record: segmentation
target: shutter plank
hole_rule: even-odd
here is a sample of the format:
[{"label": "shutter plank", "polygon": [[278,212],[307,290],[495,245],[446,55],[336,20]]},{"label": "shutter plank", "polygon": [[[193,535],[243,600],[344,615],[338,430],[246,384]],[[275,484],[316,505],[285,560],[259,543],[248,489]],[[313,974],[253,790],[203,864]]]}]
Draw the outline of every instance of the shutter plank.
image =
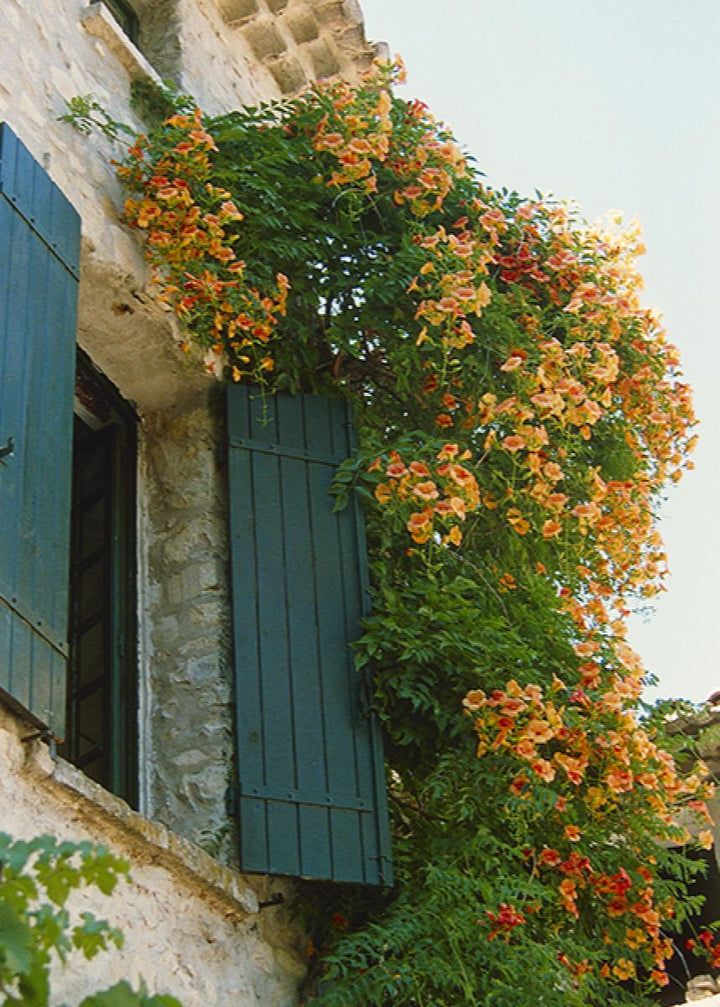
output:
[{"label": "shutter plank", "polygon": [[333,854],[333,868],[334,876],[345,881],[359,883],[365,883],[371,881],[367,876],[364,868],[365,860],[361,834],[360,815],[355,812],[338,809],[332,809],[330,813],[331,819],[331,838]]},{"label": "shutter plank", "polygon": [[[47,420],[38,409],[30,408],[28,419],[28,439],[35,469],[42,471],[45,484],[43,498],[36,501],[36,513],[38,524],[41,529],[40,548],[43,559],[43,574],[35,579],[34,607],[43,623],[43,631],[56,643],[66,643],[67,589],[59,592],[57,584],[68,584],[69,530],[67,540],[57,534],[53,526],[47,527],[48,513],[53,515],[52,522],[59,521],[68,504],[71,479],[72,454],[71,427],[68,423],[66,441],[59,444],[55,437],[48,436]],[[48,344],[54,349],[46,351],[46,366],[34,368],[33,372],[37,377],[31,392],[33,401],[54,403],[59,416],[71,418],[73,409],[73,385],[75,362],[74,341],[68,348],[67,319],[75,317],[76,285],[68,283],[66,271],[55,257],[45,256],[47,272],[43,308],[37,312],[42,345]]]},{"label": "shutter plank", "polygon": [[304,421],[303,398],[296,396],[272,396],[276,410],[277,424],[274,434],[274,441],[285,448],[296,448],[302,450],[307,449]]},{"label": "shutter plank", "polygon": [[[348,581],[344,576],[339,518],[335,514],[328,520],[327,513],[332,470],[323,471],[318,468],[311,471],[312,500],[315,513],[322,516],[316,523],[314,539],[318,558],[320,648],[324,664],[333,669],[333,674],[326,674],[323,704],[327,750],[332,753],[328,768],[329,791],[348,801],[361,798],[358,777],[359,754],[355,742],[355,725],[358,715],[357,678],[347,643],[358,636],[357,627],[348,626],[348,606],[353,602],[352,578]],[[364,882],[364,854],[361,838],[359,813],[333,809],[330,818],[333,867],[338,876],[351,881]]]},{"label": "shutter plank", "polygon": [[30,251],[30,234],[18,216],[4,200],[0,198],[0,261],[6,265],[0,271],[5,282],[0,290],[3,300],[0,306],[3,312],[3,371],[1,376],[3,392],[0,402],[0,438],[3,444],[12,436],[15,444],[14,453],[0,468],[3,519],[8,522],[18,536],[15,543],[8,534],[0,536],[0,592],[7,600],[16,595],[23,503],[22,461],[24,450],[24,430],[29,380],[29,341],[24,338],[24,312],[17,307],[26,304],[28,298],[31,266]]},{"label": "shutter plank", "polygon": [[239,811],[241,831],[241,848],[242,864],[245,870],[256,872],[269,873],[270,859],[266,811],[267,801],[241,796],[239,806]]},{"label": "shutter plank", "polygon": [[322,878],[334,875],[333,866],[330,823],[329,818],[331,812],[326,808],[307,805],[299,805],[299,824],[301,859],[301,876],[313,878]]},{"label": "shutter plank", "polygon": [[356,762],[353,735],[347,729],[353,722],[357,713],[356,698],[353,694],[351,675],[354,678],[351,655],[347,645],[351,638],[347,633],[345,585],[340,558],[340,540],[337,515],[327,516],[332,469],[313,467],[309,474],[318,588],[318,632],[324,684],[323,705],[327,749],[333,753],[333,759],[328,768],[328,785],[331,791],[354,797],[358,794],[355,767]]},{"label": "shutter plank", "polygon": [[269,799],[267,803],[267,824],[269,859],[267,873],[300,876],[300,860],[298,814],[297,804]]},{"label": "shutter plank", "polygon": [[[42,547],[44,535],[43,524],[54,511],[51,500],[53,492],[51,469],[41,483],[36,474],[47,461],[47,445],[54,443],[47,430],[44,439],[37,427],[38,419],[47,421],[48,417],[38,417],[34,404],[42,402],[44,362],[35,348],[44,338],[45,297],[37,296],[37,291],[46,291],[48,287],[48,254],[44,247],[31,232],[26,232],[29,236],[29,261],[19,279],[22,292],[20,302],[16,301],[19,332],[17,338],[22,338],[28,346],[23,381],[23,414],[21,418],[21,455],[22,461],[21,486],[22,505],[18,515],[20,536],[14,590],[25,602],[27,615],[31,616],[34,624],[43,623],[37,606],[38,582],[41,580],[35,559]],[[53,348],[49,347],[49,368],[53,365]],[[51,557],[43,556],[43,569],[48,561]]]},{"label": "shutter plank", "polygon": [[[253,784],[264,784],[265,741],[262,702],[262,672],[260,660],[256,562],[257,550],[253,501],[252,459],[249,452],[234,452],[229,471],[229,494],[234,506],[231,524],[232,576],[232,594],[238,609],[242,605],[242,617],[233,619],[235,660],[242,663],[244,675],[235,677],[236,740],[238,761],[243,780],[249,781],[248,793],[252,793]],[[244,860],[249,870],[266,870],[268,861],[265,802],[242,797],[240,804],[241,844]]]},{"label": "shutter plank", "polygon": [[[291,694],[288,684],[289,667],[284,542],[282,522],[282,491],[280,458],[258,453],[253,460],[254,477],[253,484],[258,498],[264,501],[264,506],[256,509],[256,558],[262,706],[263,715],[262,730],[264,741],[264,785],[281,800],[294,791],[296,781]],[[269,871],[274,873],[286,855],[288,863],[297,866],[297,825],[295,809],[292,804],[269,801],[267,811]]]},{"label": "shutter plank", "polygon": [[307,466],[298,459],[282,459],[283,483],[283,533],[286,544],[286,583],[288,646],[288,675],[292,701],[294,746],[297,786],[315,793],[325,792],[327,785],[322,724],[317,724],[316,712],[321,710],[323,688],[316,611],[318,590],[312,541],[311,515],[308,503]]},{"label": "shutter plank", "polygon": [[[307,465],[298,459],[283,458],[283,534],[286,545],[285,558],[288,643],[288,663],[286,671],[292,704],[295,780],[295,790],[300,794],[323,795],[327,793],[326,755],[322,717],[322,677],[316,616],[317,592],[307,480]],[[329,839],[327,835],[326,813],[323,809],[301,806],[295,823],[298,875],[312,876],[320,863],[327,862],[329,854]]]},{"label": "shutter plank", "polygon": [[0,601],[0,690],[9,693],[10,689],[10,676],[12,664],[11,656],[12,652],[12,618],[11,613],[5,604]]},{"label": "shutter plank", "polygon": [[30,696],[27,705],[28,709],[39,711],[44,711],[44,720],[52,723],[53,705],[53,680],[55,671],[54,666],[54,653],[36,633],[31,633],[31,648],[32,672],[30,680]]},{"label": "shutter plank", "polygon": [[10,674],[10,687],[9,691],[14,701],[28,709],[30,705],[31,681],[33,672],[32,651],[32,633],[24,623],[14,618],[11,625],[11,638],[10,657],[11,661]]}]

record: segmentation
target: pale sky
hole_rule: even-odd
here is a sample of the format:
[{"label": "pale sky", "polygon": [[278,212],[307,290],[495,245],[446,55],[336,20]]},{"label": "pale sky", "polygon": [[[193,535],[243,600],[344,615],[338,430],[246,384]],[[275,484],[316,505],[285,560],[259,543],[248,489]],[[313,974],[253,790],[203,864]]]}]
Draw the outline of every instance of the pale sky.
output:
[{"label": "pale sky", "polygon": [[368,39],[385,40],[407,63],[409,81],[402,94],[423,99],[472,154],[491,185],[576,200],[587,219],[616,208],[641,221],[648,253],[641,262],[646,282],[645,301],[661,310],[671,339],[679,348],[701,422],[695,470],[670,491],[661,526],[670,557],[671,576],[651,618],[633,620],[630,641],[661,682],[648,696],[682,696],[699,702],[720,686],[720,309],[720,0],[362,0]]}]

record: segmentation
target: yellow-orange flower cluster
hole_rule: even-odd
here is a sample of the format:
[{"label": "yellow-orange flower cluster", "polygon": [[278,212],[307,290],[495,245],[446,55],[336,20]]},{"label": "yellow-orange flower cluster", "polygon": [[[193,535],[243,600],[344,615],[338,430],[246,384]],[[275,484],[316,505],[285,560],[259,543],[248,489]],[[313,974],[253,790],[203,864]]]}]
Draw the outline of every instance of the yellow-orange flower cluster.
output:
[{"label": "yellow-orange flower cluster", "polygon": [[485,280],[491,255],[485,242],[478,239],[468,227],[468,218],[459,218],[449,233],[442,225],[436,232],[414,238],[416,244],[431,255],[408,286],[407,293],[418,292],[422,298],[414,316],[421,321],[422,327],[416,339],[416,345],[420,346],[427,342],[432,346],[438,339],[444,347],[452,350],[465,348],[474,342],[474,333],[467,316],[473,315],[479,318],[491,299],[491,292]]},{"label": "yellow-orange flower cluster", "polygon": [[[266,347],[273,335],[278,315],[285,315],[289,283],[285,275],[277,274],[277,290],[264,294],[244,280],[245,264],[235,256],[233,226],[244,219],[227,190],[210,184],[210,152],[217,149],[213,137],[203,128],[200,110],[191,115],[173,115],[164,125],[173,132],[175,142],[151,165],[146,157],[147,141],[142,136],[130,150],[127,163],[117,167],[119,177],[134,190],[141,189],[140,195],[131,195],[125,200],[123,222],[143,230],[147,236],[148,258],[154,269],[154,280],[161,290],[158,299],[170,303],[180,319],[203,319],[211,351],[218,357],[229,351],[232,358],[232,376],[236,381],[246,376],[257,379],[275,366],[273,357]],[[203,209],[201,205],[211,204],[213,209]]]},{"label": "yellow-orange flower cluster", "polygon": [[460,453],[457,444],[447,444],[428,462],[417,460],[405,461],[398,452],[391,452],[387,465],[377,458],[369,471],[383,474],[384,479],[375,486],[375,498],[384,506],[388,506],[407,514],[406,527],[415,543],[424,544],[432,540],[439,524],[442,531],[437,531],[438,539],[443,545],[460,545],[462,538],[461,524],[479,505],[479,492],[475,475],[460,462],[468,461],[468,453]]},{"label": "yellow-orange flower cluster", "polygon": [[[390,88],[406,79],[402,62],[397,56],[393,63],[378,62],[362,76],[359,87],[343,81],[313,85],[310,93],[317,96],[328,109],[315,126],[312,145],[318,153],[329,153],[338,163],[325,185],[336,187],[357,187],[367,195],[378,191],[378,167],[385,164],[395,177],[393,196],[396,205],[407,204],[415,217],[422,218],[441,208],[456,179],[467,174],[465,158],[455,142],[448,137],[438,136],[437,124],[424,103],[415,102],[405,105],[402,124],[406,130],[397,130],[392,114],[393,109]],[[406,144],[404,137],[410,124],[413,138],[411,145]]]},{"label": "yellow-orange flower cluster", "polygon": [[[626,944],[630,949],[647,945],[662,985],[666,962],[672,954],[671,944],[661,933],[662,918],[673,914],[671,904],[658,905],[653,894],[652,860],[636,867],[635,881],[623,867],[610,877],[597,868],[593,842],[585,843],[583,822],[600,822],[626,802],[629,814],[642,814],[659,841],[689,841],[685,820],[708,821],[707,799],[714,792],[703,767],[684,779],[678,773],[671,756],[653,742],[630,708],[639,690],[638,678],[631,672],[623,679],[614,674],[608,684],[599,666],[588,662],[580,668],[585,686],[571,690],[557,678],[548,697],[539,685],[521,686],[513,679],[487,696],[483,690],[471,690],[462,702],[466,713],[472,717],[478,739],[477,756],[501,752],[518,764],[508,792],[521,802],[530,800],[533,789],[544,786],[555,792],[554,811],[546,822],[545,832],[550,844],[537,851],[525,850],[526,859],[538,869],[560,875],[557,882],[558,904],[572,917],[579,917],[579,897],[594,898],[608,918],[628,918]],[[575,645],[579,657],[591,656],[593,648],[584,642]],[[635,664],[631,650],[619,644],[621,656],[630,664]],[[617,977],[625,968],[620,959],[613,967]]]}]

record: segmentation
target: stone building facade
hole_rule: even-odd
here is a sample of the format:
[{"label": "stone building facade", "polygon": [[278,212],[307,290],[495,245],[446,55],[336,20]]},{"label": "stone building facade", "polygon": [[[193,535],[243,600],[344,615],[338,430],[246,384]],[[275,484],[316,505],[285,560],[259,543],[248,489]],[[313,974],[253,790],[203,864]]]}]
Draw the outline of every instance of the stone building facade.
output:
[{"label": "stone building facade", "polygon": [[[212,113],[295,93],[311,79],[362,72],[377,53],[366,40],[357,0],[138,0],[102,3],[85,0],[5,0],[0,6],[0,117],[79,214],[82,232],[76,345],[83,352],[75,388],[76,444],[95,444],[112,416],[127,430],[119,458],[111,457],[115,491],[126,501],[112,511],[124,537],[124,584],[113,589],[113,627],[120,620],[127,630],[108,660],[133,668],[131,684],[107,685],[114,696],[94,692],[96,704],[114,703],[115,730],[122,734],[104,768],[83,740],[55,751],[37,709],[28,717],[8,666],[0,668],[0,829],[23,839],[43,832],[104,843],[131,860],[133,882],[110,904],[99,894],[91,909],[123,928],[126,948],[108,959],[73,965],[57,974],[56,1002],[70,1002],[121,977],[144,977],[151,991],[173,993],[187,1005],[293,1004],[305,972],[305,939],[282,905],[259,908],[292,882],[238,872],[236,816],[227,809],[233,770],[234,734],[225,421],[218,385],[183,355],[175,319],[150,297],[140,243],[116,218],[122,195],[110,162],[119,150],[103,135],[83,136],[58,119],[73,96],[91,94],[115,119],[143,129],[130,101],[130,82],[136,78],[170,79]],[[98,643],[81,611],[74,631],[77,649],[115,646],[116,627]],[[75,576],[92,604],[98,570],[81,557]],[[79,724],[92,697],[84,684],[81,658],[74,715]],[[79,481],[100,478],[102,450],[97,448]],[[0,661],[11,661],[6,635],[9,622],[0,622]],[[93,899],[85,894],[76,908],[86,909]],[[114,530],[106,550],[118,549]]]}]

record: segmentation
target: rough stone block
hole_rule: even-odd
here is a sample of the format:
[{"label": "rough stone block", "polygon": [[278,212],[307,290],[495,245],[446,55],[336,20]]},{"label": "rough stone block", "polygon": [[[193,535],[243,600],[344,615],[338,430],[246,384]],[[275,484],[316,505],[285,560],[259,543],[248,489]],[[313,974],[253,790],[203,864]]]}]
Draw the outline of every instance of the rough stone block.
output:
[{"label": "rough stone block", "polygon": [[356,0],[320,0],[318,6],[321,12],[323,21],[330,27],[336,29],[341,29],[349,24],[362,23],[363,17],[360,5]]},{"label": "rough stone block", "polygon": [[288,15],[286,22],[296,43],[300,45],[318,38],[320,32],[316,19],[309,11],[302,10],[297,14]]},{"label": "rough stone block", "polygon": [[222,0],[221,7],[221,11],[224,18],[230,26],[240,25],[256,16],[259,12],[258,0]]},{"label": "rough stone block", "polygon": [[371,43],[371,57],[383,61],[390,61],[391,57],[391,50],[388,42],[381,40]]},{"label": "rough stone block", "polygon": [[270,18],[262,21],[256,21],[246,26],[243,33],[257,59],[263,60],[269,57],[276,57],[286,51],[286,44],[275,23]]},{"label": "rough stone block", "polygon": [[340,69],[339,63],[336,55],[328,44],[323,38],[320,38],[308,44],[308,49],[310,53],[315,76],[322,78],[330,77],[338,73]]},{"label": "rough stone block", "polygon": [[296,56],[289,55],[268,62],[268,67],[283,94],[289,94],[298,90],[306,83],[307,77],[303,68]]},{"label": "rough stone block", "polygon": [[347,28],[336,36],[337,41],[343,50],[348,51],[357,51],[366,48],[367,44],[365,36],[364,24],[360,23]]},{"label": "rough stone block", "polygon": [[224,765],[210,765],[195,773],[191,773],[186,776],[182,785],[182,792],[186,795],[190,805],[196,807],[200,804],[215,802],[218,798],[223,799],[228,782],[228,767]]},{"label": "rough stone block", "polygon": [[166,584],[168,601],[174,605],[193,600],[207,591],[217,588],[219,579],[217,564],[213,562],[202,562],[188,565],[178,573],[167,579]]}]

